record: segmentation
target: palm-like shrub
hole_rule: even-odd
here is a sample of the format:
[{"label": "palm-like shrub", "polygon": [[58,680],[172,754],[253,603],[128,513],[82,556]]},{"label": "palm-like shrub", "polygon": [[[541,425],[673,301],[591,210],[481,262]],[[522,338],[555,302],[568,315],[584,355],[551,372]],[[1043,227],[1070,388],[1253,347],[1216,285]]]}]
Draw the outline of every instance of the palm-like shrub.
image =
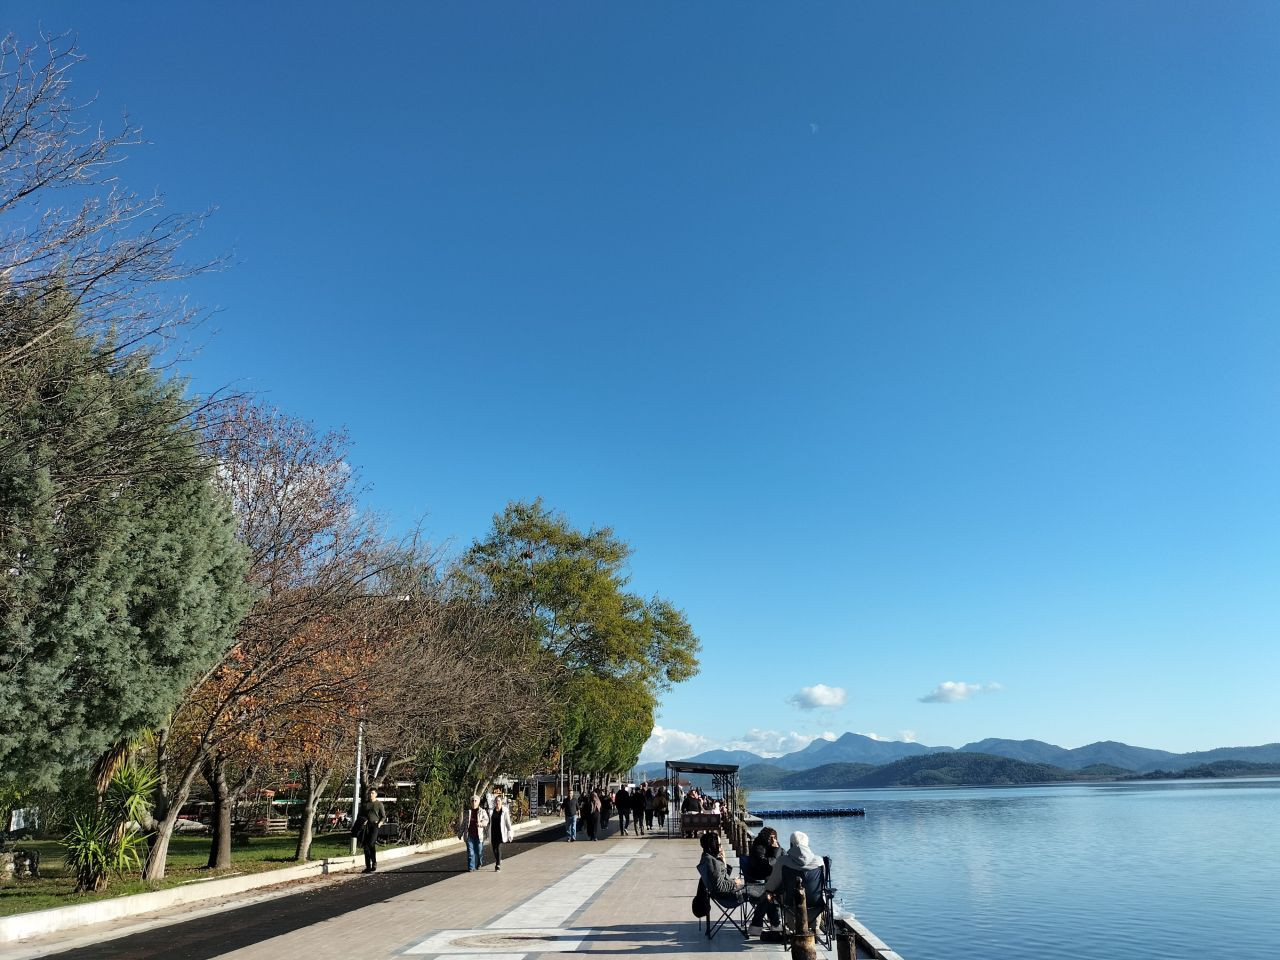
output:
[{"label": "palm-like shrub", "polygon": [[73,816],[69,830],[62,842],[65,860],[77,881],[76,892],[98,891],[106,887],[109,877],[141,869],[145,840],[139,824],[147,818],[150,806],[149,799],[159,777],[151,766],[131,760],[115,771],[104,795]]}]

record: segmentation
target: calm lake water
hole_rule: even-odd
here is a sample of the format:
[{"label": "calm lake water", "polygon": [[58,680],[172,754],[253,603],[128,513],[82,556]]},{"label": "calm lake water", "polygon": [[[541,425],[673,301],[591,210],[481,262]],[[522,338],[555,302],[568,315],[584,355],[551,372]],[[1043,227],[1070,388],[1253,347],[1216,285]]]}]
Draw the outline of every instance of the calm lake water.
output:
[{"label": "calm lake water", "polygon": [[749,805],[752,809],[862,806],[866,818],[774,819],[784,848],[791,830],[805,830],[817,855],[831,855],[838,901],[907,960],[946,960],[963,955],[998,956],[1005,960],[1043,960],[1058,957],[1140,960],[1220,955],[1239,960],[1280,959],[1280,778],[996,788],[887,789],[854,791],[751,791]]}]

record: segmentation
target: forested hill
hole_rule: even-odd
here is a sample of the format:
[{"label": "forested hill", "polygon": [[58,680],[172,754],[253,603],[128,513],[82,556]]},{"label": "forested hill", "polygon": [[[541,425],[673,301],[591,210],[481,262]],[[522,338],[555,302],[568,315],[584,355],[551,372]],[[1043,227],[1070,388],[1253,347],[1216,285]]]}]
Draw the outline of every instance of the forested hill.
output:
[{"label": "forested hill", "polygon": [[879,766],[860,764],[837,763],[800,771],[788,771],[766,764],[754,764],[741,770],[742,785],[750,789],[833,789],[863,787],[919,786],[1003,785],[1058,782],[1077,780],[1110,779],[1127,775],[1129,771],[1114,767],[1092,768],[1086,771],[1072,771],[1048,764],[1027,762],[988,754],[952,752],[909,757]]},{"label": "forested hill", "polygon": [[949,753],[904,758],[863,774],[853,785],[863,787],[892,786],[995,785],[1055,782],[1079,779],[1077,774],[1049,764],[1028,762],[986,754],[971,753],[967,754]]},{"label": "forested hill", "polygon": [[1174,772],[1161,770],[1123,778],[1148,780],[1169,779],[1195,779],[1280,776],[1280,763],[1256,763],[1241,761],[1225,760],[1201,765]]},{"label": "forested hill", "polygon": [[863,763],[833,763],[807,770],[789,771],[767,764],[754,764],[743,768],[740,773],[742,785],[750,789],[838,789],[851,785],[860,777],[877,769],[875,765]]}]

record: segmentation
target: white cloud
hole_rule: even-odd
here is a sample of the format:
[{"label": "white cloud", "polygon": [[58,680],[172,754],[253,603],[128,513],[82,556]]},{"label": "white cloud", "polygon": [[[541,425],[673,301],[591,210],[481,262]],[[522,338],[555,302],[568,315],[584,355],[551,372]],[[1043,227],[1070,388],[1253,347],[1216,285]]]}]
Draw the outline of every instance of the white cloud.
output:
[{"label": "white cloud", "polygon": [[1002,685],[994,682],[983,684],[972,684],[964,682],[946,681],[941,683],[930,693],[919,698],[920,703],[951,703],[966,700],[975,695],[986,692],[995,692],[1003,689]]},{"label": "white cloud", "polygon": [[864,736],[874,741],[880,741],[886,739],[878,734],[877,733],[868,731],[869,732],[860,732],[860,735]]},{"label": "white cloud", "polygon": [[818,735],[800,733],[795,731],[784,732],[751,728],[739,738],[726,744],[726,749],[743,749],[768,757],[779,756],[802,749],[817,739],[834,740],[836,736],[828,731]]},{"label": "white cloud", "polygon": [[815,685],[802,688],[800,691],[788,698],[787,702],[800,709],[807,710],[836,708],[844,705],[846,701],[846,691],[842,688],[819,683]]},{"label": "white cloud", "polygon": [[917,733],[913,730],[903,730],[899,732],[899,740],[909,743],[915,743],[917,740]]},{"label": "white cloud", "polygon": [[717,747],[719,744],[699,734],[667,728],[655,725],[651,736],[642,749],[639,759],[640,763],[647,763],[672,759],[683,759]]}]

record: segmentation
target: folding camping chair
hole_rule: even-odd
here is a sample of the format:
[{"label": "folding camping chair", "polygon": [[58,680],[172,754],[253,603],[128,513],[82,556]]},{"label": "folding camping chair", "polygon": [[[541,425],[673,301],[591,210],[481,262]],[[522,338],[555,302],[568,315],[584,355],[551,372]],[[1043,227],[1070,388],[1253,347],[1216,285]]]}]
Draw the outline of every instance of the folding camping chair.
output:
[{"label": "folding camping chair", "polygon": [[[708,939],[713,938],[716,932],[727,922],[736,928],[745,938],[749,937],[748,930],[748,911],[749,903],[745,898],[729,897],[719,897],[711,893],[712,887],[703,865],[699,863],[698,872],[704,886],[708,892],[711,909],[706,916],[706,935]],[[717,919],[712,919],[713,914],[717,915]]]},{"label": "folding camping chair", "polygon": [[803,881],[809,932],[814,936],[815,942],[830,951],[834,939],[834,899],[836,890],[831,883],[831,859],[824,856],[822,867],[802,872],[784,866],[780,900],[783,928],[781,932],[784,948],[789,950],[793,939],[800,927],[795,891],[798,881]]}]

